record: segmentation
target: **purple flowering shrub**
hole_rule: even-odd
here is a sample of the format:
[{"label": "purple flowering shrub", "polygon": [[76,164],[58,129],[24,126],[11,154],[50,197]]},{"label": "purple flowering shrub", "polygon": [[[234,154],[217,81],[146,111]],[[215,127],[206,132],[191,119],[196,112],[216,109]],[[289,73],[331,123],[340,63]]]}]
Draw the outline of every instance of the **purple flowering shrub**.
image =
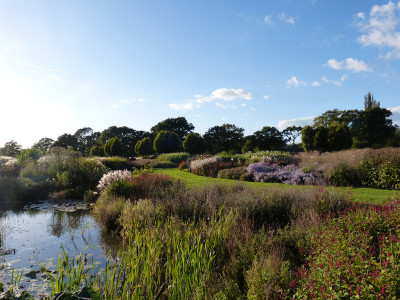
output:
[{"label": "purple flowering shrub", "polygon": [[268,165],[263,161],[261,161],[256,163],[250,164],[247,168],[248,173],[253,176],[254,180],[260,182],[265,182],[282,183],[296,185],[304,184],[307,185],[317,184],[321,181],[320,177],[312,173],[308,173],[304,172],[301,168],[293,164],[291,164],[284,166],[279,166],[276,164],[272,164]]}]

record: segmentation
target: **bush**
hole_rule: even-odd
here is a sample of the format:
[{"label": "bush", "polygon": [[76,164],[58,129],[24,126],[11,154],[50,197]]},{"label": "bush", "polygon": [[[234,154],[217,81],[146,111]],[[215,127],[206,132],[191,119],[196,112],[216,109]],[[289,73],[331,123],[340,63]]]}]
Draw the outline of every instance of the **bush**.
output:
[{"label": "bush", "polygon": [[306,259],[305,265],[297,271],[297,292],[293,297],[297,299],[327,299],[333,297],[339,299],[398,299],[400,284],[395,278],[399,278],[399,263],[397,256],[400,251],[398,220],[400,216],[399,201],[385,203],[384,207],[369,205],[355,205],[336,218],[331,218],[326,220],[308,234],[306,246],[301,250]]},{"label": "bush", "polygon": [[185,152],[179,152],[177,153],[168,153],[159,155],[158,158],[161,161],[168,161],[172,162],[176,164],[179,164],[180,162],[188,160],[188,159],[190,156],[190,154]]},{"label": "bush", "polygon": [[118,157],[110,157],[103,161],[103,164],[107,167],[112,170],[123,170],[132,169],[132,166],[128,160],[129,159]]},{"label": "bush", "polygon": [[159,132],[158,133],[155,139],[154,138],[153,148],[156,152],[160,154],[163,153],[171,153],[180,151],[182,146],[178,136],[176,133],[165,131],[163,130]]},{"label": "bush", "polygon": [[274,151],[259,151],[259,152],[252,153],[254,152],[248,152],[242,155],[246,161],[247,164],[261,162],[259,161],[264,161],[271,164],[277,162],[277,161],[286,162],[286,164],[297,164],[298,162],[298,158],[293,156],[289,153],[288,152]]},{"label": "bush", "polygon": [[183,182],[172,177],[167,175],[153,174],[142,174],[142,175],[131,177],[128,182],[133,186],[133,192],[131,195],[131,200],[146,199],[150,199],[154,200],[163,199],[173,198],[186,190],[186,186]]},{"label": "bush", "polygon": [[17,155],[18,163],[21,166],[25,166],[29,164],[30,163],[35,163],[39,158],[43,156],[45,152],[41,150],[35,148],[31,148],[29,149],[23,150]]},{"label": "bush", "polygon": [[94,189],[104,173],[104,167],[102,163],[98,161],[93,160],[89,160],[81,158],[77,163],[69,165],[69,167],[62,171],[57,173],[56,182],[56,186],[62,189],[70,189],[70,196],[75,197],[82,198],[85,192],[90,189]]},{"label": "bush", "polygon": [[290,184],[308,184],[308,185],[320,183],[321,179],[317,176],[311,173],[306,173],[300,168],[292,164],[280,168],[277,164],[268,165],[264,162],[260,162],[258,163],[250,164],[247,168],[248,173],[252,175],[255,181],[266,182],[272,182]]},{"label": "bush", "polygon": [[118,137],[114,137],[107,141],[105,145],[104,146],[104,154],[107,156],[120,156],[124,154],[124,148]]},{"label": "bush", "polygon": [[97,145],[93,146],[90,150],[89,155],[92,156],[98,156],[102,157],[105,156],[104,150],[104,146],[100,145]]},{"label": "bush", "polygon": [[190,161],[190,172],[197,175],[204,176],[212,177],[216,177],[219,171],[230,167],[230,163],[224,163],[220,157],[209,157],[211,158],[207,158],[198,160],[194,160]]},{"label": "bush", "polygon": [[178,164],[178,169],[182,171],[184,170],[188,170],[189,166],[189,162],[187,161],[182,161],[182,162]]},{"label": "bush", "polygon": [[151,168],[173,168],[177,167],[177,164],[169,161],[163,161],[155,160],[148,163],[147,166]]},{"label": "bush", "polygon": [[100,197],[97,201],[94,207],[93,212],[96,218],[103,228],[109,231],[116,230],[120,230],[118,221],[120,217],[124,207],[125,203],[125,199],[120,197],[109,197],[111,198]]},{"label": "bush", "polygon": [[204,140],[199,134],[195,133],[189,133],[186,137],[183,143],[183,149],[191,154],[201,154],[205,152],[206,150],[206,144]]},{"label": "bush", "polygon": [[247,174],[247,172],[246,167],[235,167],[237,168],[233,168],[221,170],[219,171],[217,177],[219,178],[228,179],[239,180],[242,176],[243,174]]},{"label": "bush", "polygon": [[18,175],[18,170],[19,170],[17,166],[18,162],[17,159],[14,158],[9,156],[0,156],[0,176],[5,176],[14,177]]},{"label": "bush", "polygon": [[330,175],[328,179],[329,180],[331,184],[338,186],[359,186],[361,182],[359,173],[358,169],[357,169],[345,164],[341,164],[336,166],[335,166]]},{"label": "bush", "polygon": [[140,156],[149,156],[154,154],[153,144],[151,142],[149,137],[146,137],[136,143],[135,148],[135,153]]},{"label": "bush", "polygon": [[361,174],[362,180],[362,184],[366,186],[375,188],[392,189],[398,189],[400,186],[400,153],[398,149],[394,148],[385,149],[375,150],[371,151],[365,155],[365,157],[360,164],[359,167]]}]

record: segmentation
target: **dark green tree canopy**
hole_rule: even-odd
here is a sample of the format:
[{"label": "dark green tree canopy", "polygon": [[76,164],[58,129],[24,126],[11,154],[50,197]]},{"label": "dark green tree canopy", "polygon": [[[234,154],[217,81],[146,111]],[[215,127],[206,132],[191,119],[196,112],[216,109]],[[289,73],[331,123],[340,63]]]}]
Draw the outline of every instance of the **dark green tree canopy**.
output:
[{"label": "dark green tree canopy", "polygon": [[285,141],[290,143],[293,145],[294,145],[297,138],[297,137],[301,136],[301,132],[302,128],[301,126],[292,126],[285,128],[282,132],[282,134],[285,139]]},{"label": "dark green tree canopy", "polygon": [[201,154],[205,152],[206,150],[206,144],[203,138],[197,133],[189,133],[186,137],[183,143],[183,149],[187,152],[191,154]]},{"label": "dark green tree canopy", "polygon": [[329,151],[336,151],[345,150],[351,148],[352,144],[352,136],[349,127],[344,123],[336,124],[338,123],[333,123],[329,126],[328,131],[328,139]]},{"label": "dark green tree canopy", "polygon": [[181,151],[182,147],[182,144],[179,140],[179,139],[178,135],[174,132],[163,131],[165,130],[159,132],[154,140],[153,144],[153,148],[156,152],[160,154],[165,153],[170,153],[177,152]]},{"label": "dark green tree canopy", "polygon": [[78,139],[73,135],[65,133],[57,138],[57,140],[53,143],[52,147],[59,147],[67,149],[70,148],[74,150],[78,150],[79,146]]},{"label": "dark green tree canopy", "polygon": [[354,138],[354,147],[359,148],[370,147],[377,148],[386,146],[388,142],[394,135],[396,130],[392,123],[392,119],[389,119],[392,113],[388,110],[383,108],[377,107],[373,107],[361,112],[360,116],[353,122],[352,130]]},{"label": "dark green tree canopy", "polygon": [[42,138],[37,142],[33,145],[33,148],[41,150],[47,152],[51,148],[54,143],[54,140],[50,138],[45,137],[43,138]]},{"label": "dark green tree canopy", "polygon": [[135,155],[134,148],[137,142],[145,137],[151,136],[148,132],[142,131],[138,131],[128,127],[124,126],[122,127],[112,126],[104,130],[103,130],[98,140],[99,145],[104,145],[107,141],[115,137],[117,137],[121,143],[123,148],[123,152],[122,156],[131,156]]},{"label": "dark green tree canopy", "polygon": [[224,124],[221,126],[215,126],[207,130],[207,131],[204,135],[204,139],[206,143],[207,147],[207,151],[211,153],[217,153],[225,151],[230,152],[234,152],[239,153],[244,143],[244,129],[236,126],[232,124]]},{"label": "dark green tree canopy", "polygon": [[104,146],[104,152],[106,156],[122,156],[124,151],[122,143],[119,141],[118,137],[115,137],[111,139],[107,141],[107,142]]},{"label": "dark green tree canopy", "polygon": [[94,132],[92,128],[88,127],[84,127],[79,129],[74,133],[74,135],[78,142],[78,148],[77,150],[81,152],[83,154],[88,154],[91,148],[97,143],[97,139],[99,138],[100,134],[101,133],[95,132]]},{"label": "dark green tree canopy", "polygon": [[312,151],[316,148],[314,148],[314,143],[315,131],[312,126],[306,125],[308,126],[303,127],[302,132],[302,137],[301,135],[303,149],[307,152]]},{"label": "dark green tree canopy", "polygon": [[2,151],[3,155],[8,156],[16,157],[22,150],[22,146],[15,141],[13,140],[10,141],[5,143],[3,149],[2,147]]},{"label": "dark green tree canopy", "polygon": [[364,109],[366,110],[378,107],[379,109],[380,105],[380,101],[379,103],[369,91],[368,94],[364,96]]},{"label": "dark green tree canopy", "polygon": [[150,138],[148,137],[146,137],[139,141],[138,141],[136,145],[135,146],[135,151],[137,155],[142,156],[148,156],[154,154],[153,143],[152,145]]},{"label": "dark green tree canopy", "polygon": [[282,132],[280,132],[277,128],[273,127],[265,126],[260,131],[256,131],[253,135],[253,138],[255,142],[256,146],[260,150],[281,150],[285,145],[285,141]]},{"label": "dark green tree canopy", "polygon": [[188,121],[183,117],[179,117],[175,118],[169,118],[165,120],[160,122],[151,128],[151,132],[155,135],[159,132],[163,130],[170,132],[175,132],[178,136],[180,141],[183,142],[186,137],[188,133],[192,132],[195,128],[192,123],[188,123]]}]

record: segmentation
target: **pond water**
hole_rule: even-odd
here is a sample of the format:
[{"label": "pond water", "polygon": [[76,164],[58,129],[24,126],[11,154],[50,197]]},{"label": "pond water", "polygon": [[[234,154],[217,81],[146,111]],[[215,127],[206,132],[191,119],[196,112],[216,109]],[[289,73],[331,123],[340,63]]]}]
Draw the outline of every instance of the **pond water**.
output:
[{"label": "pond water", "polygon": [[91,214],[90,206],[77,201],[70,201],[66,200],[61,202],[43,201],[27,204],[21,208],[12,210],[0,209],[0,280],[5,286],[6,291],[12,284],[11,278],[13,267],[16,272],[22,272],[22,277],[17,289],[27,291],[37,299],[42,295],[48,295],[50,291],[48,278],[38,271],[42,268],[42,263],[48,270],[56,270],[59,256],[64,251],[70,257],[75,257],[83,253],[89,262],[93,258],[95,272],[104,267],[108,258],[112,260],[118,250],[116,239],[103,233]]}]

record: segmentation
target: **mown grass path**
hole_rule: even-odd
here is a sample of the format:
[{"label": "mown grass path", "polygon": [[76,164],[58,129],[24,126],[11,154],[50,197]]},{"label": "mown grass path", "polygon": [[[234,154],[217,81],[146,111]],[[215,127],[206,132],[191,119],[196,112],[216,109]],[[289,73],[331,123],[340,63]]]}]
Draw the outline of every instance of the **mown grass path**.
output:
[{"label": "mown grass path", "polygon": [[[176,168],[164,168],[162,169],[154,169],[154,173],[165,174],[186,181],[190,187],[196,187],[213,184],[226,184],[230,185],[235,184],[242,184],[254,188],[259,188],[272,187],[284,189],[293,188],[292,185],[273,183],[247,182],[227,179],[213,178],[198,176],[188,172],[182,171]],[[400,195],[399,191],[391,190],[385,190],[369,188],[334,187],[330,188],[352,193],[352,198],[354,201],[375,203],[376,204],[380,204],[391,198],[393,198]],[[299,188],[315,188],[315,186],[296,186]]]}]

